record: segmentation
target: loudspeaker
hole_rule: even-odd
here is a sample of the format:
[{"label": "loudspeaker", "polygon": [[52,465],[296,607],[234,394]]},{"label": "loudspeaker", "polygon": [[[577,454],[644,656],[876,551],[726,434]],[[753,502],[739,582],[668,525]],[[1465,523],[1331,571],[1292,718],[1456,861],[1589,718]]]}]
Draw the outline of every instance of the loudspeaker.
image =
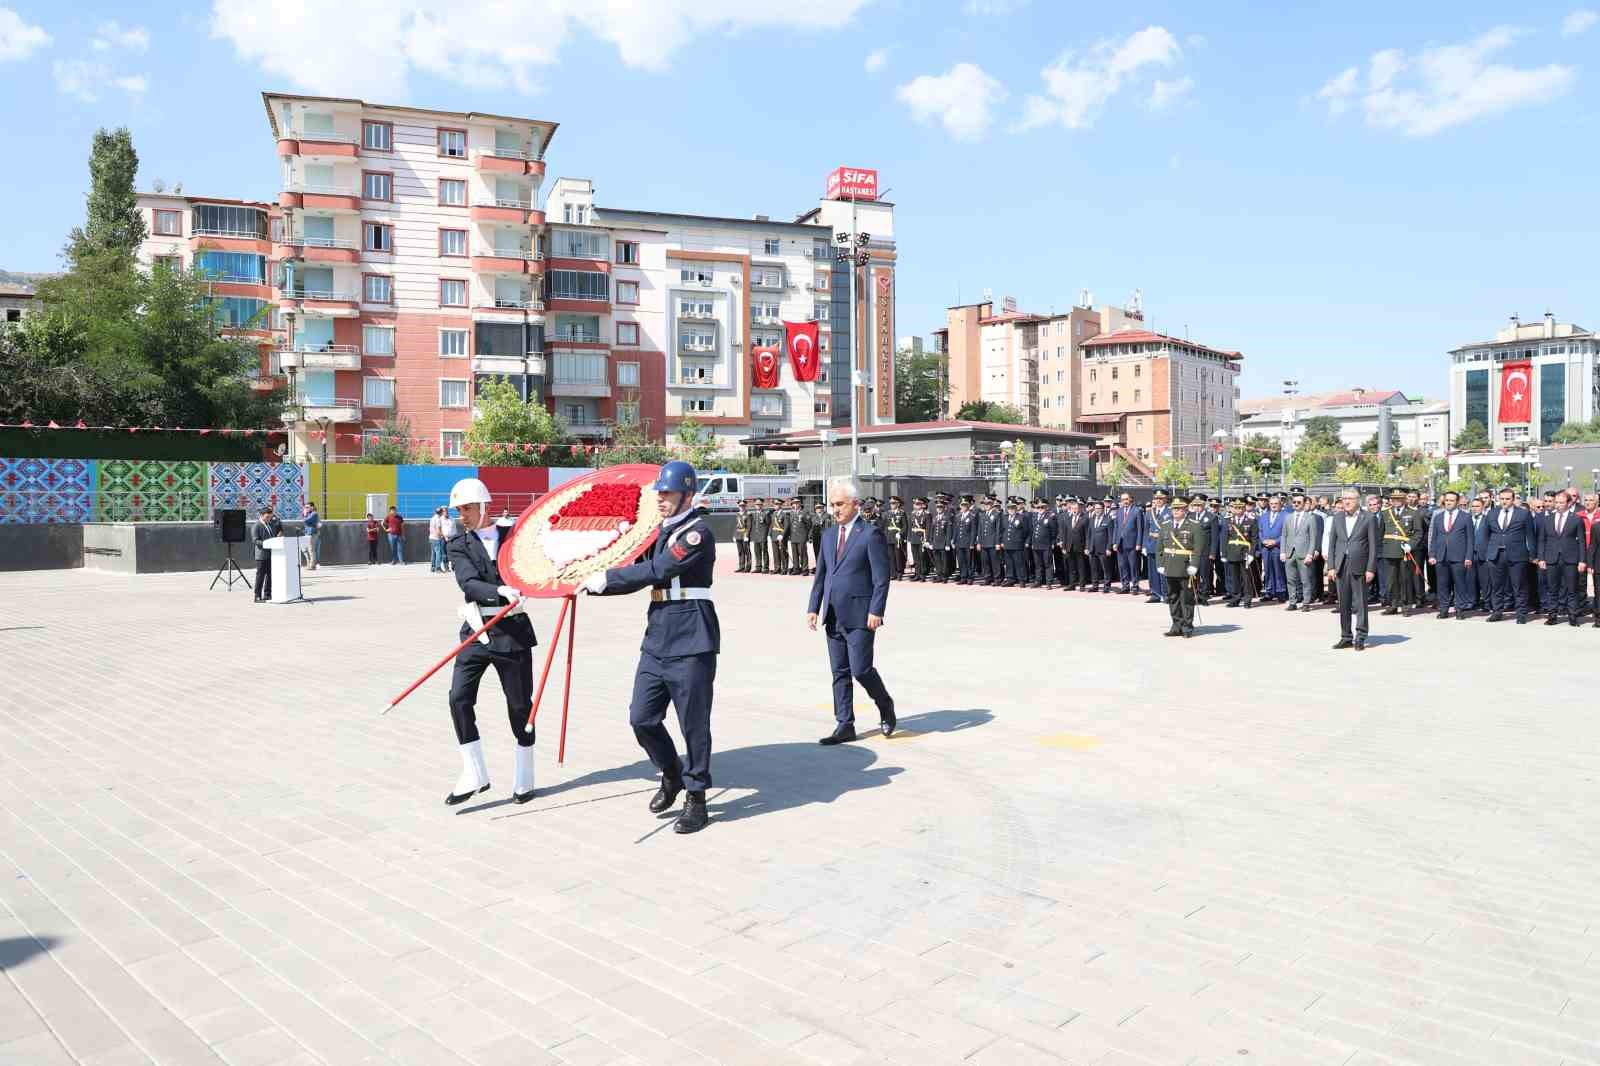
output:
[{"label": "loudspeaker", "polygon": [[241,509],[218,508],[214,512],[214,523],[222,542],[231,544],[242,543],[246,540],[245,511]]}]

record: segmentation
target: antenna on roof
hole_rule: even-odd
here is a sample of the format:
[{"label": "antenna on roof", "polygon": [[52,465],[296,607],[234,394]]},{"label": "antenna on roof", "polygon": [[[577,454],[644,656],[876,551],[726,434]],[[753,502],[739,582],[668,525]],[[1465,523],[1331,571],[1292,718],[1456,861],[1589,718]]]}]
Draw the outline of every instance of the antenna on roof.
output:
[{"label": "antenna on roof", "polygon": [[1129,300],[1126,310],[1129,315],[1137,317],[1142,315],[1142,289],[1136,288],[1133,292]]},{"label": "antenna on roof", "polygon": [[1092,295],[1087,288],[1082,288],[1079,293],[1078,306],[1083,307],[1090,307],[1092,303]]}]

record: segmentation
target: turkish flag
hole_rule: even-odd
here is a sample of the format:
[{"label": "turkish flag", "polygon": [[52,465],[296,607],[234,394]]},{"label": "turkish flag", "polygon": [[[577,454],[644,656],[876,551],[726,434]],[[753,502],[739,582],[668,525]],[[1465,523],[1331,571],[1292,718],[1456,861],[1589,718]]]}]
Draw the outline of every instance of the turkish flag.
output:
[{"label": "turkish flag", "polygon": [[1530,361],[1506,362],[1502,367],[1501,392],[1499,408],[1499,420],[1502,424],[1509,423],[1527,424],[1531,422],[1531,387],[1532,365]]},{"label": "turkish flag", "polygon": [[786,340],[796,380],[804,382],[816,381],[819,371],[818,326],[815,322],[798,323],[785,321]]},{"label": "turkish flag", "polygon": [[752,351],[752,382],[754,387],[760,389],[778,388],[780,368],[778,353],[773,347],[754,347]]}]

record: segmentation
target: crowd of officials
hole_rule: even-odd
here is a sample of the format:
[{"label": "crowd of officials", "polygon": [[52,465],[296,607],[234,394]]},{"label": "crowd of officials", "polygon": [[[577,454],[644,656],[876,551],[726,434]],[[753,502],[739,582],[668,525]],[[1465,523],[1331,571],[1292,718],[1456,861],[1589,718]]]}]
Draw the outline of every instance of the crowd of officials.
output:
[{"label": "crowd of officials", "polygon": [[[1600,499],[1561,489],[1526,496],[1510,488],[1467,497],[1398,488],[1364,493],[1362,505],[1381,529],[1372,577],[1367,583],[1368,604],[1392,615],[1431,609],[1439,619],[1466,619],[1478,612],[1490,622],[1544,616],[1546,625],[1577,624],[1588,614],[1600,628],[1600,551]],[[892,579],[946,584],[1042,588],[1143,596],[1151,603],[1167,602],[1168,582],[1162,564],[1161,528],[1172,521],[1171,494],[1157,489],[1152,503],[1137,506],[1128,493],[1102,499],[1009,497],[937,494],[931,498],[863,500],[862,517],[883,530],[890,546]],[[1293,612],[1335,605],[1333,582],[1324,574],[1335,501],[1297,489],[1221,498],[1197,492],[1184,499],[1188,520],[1199,525],[1204,546],[1189,577],[1196,602],[1204,606],[1217,597],[1239,609],[1276,603]],[[739,572],[803,575],[812,572],[829,517],[820,503],[808,509],[798,500],[756,499],[739,503],[734,532]]]}]

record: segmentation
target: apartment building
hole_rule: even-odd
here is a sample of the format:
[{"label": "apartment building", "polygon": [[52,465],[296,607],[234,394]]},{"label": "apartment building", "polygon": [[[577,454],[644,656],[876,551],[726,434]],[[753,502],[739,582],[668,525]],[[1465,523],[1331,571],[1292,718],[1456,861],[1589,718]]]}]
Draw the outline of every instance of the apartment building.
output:
[{"label": "apartment building", "polygon": [[[550,241],[561,246],[609,247],[614,302],[603,313],[575,318],[551,301],[552,330],[610,339],[612,356],[611,393],[587,390],[604,376],[598,359],[579,350],[553,349],[549,390],[557,410],[568,418],[641,419],[654,437],[668,433],[687,416],[709,429],[728,452],[736,449],[741,438],[849,424],[851,404],[858,403],[863,425],[893,422],[894,250],[891,205],[880,201],[824,201],[791,222],[760,215],[749,219],[597,206],[589,179],[561,178],[553,182],[546,208]],[[786,347],[784,322],[817,322],[820,370],[814,382],[797,381]],[[849,265],[835,258],[836,233],[870,232],[868,265],[857,268],[856,317],[849,315]],[[779,384],[773,389],[755,389],[751,372],[752,348],[773,347],[780,355]],[[851,390],[851,352],[864,384]],[[866,342],[852,350],[851,336]]]},{"label": "apartment building", "polygon": [[[1525,324],[1516,315],[1489,340],[1462,345],[1450,351],[1450,422],[1456,431],[1475,421],[1487,428],[1491,449],[1504,449],[1523,460],[1536,460],[1538,446],[1547,445],[1563,421],[1584,422],[1596,417],[1600,377],[1595,372],[1600,340],[1594,332],[1573,324],[1557,322],[1550,312],[1541,321]],[[1503,406],[1508,400],[1518,408],[1507,410]]]},{"label": "apartment building", "polygon": [[1237,421],[1238,375],[1243,355],[1148,331],[1139,323],[1084,339],[1079,389],[1083,400],[1077,429],[1098,434],[1102,446],[1118,451],[1152,469],[1169,456],[1181,457],[1197,473],[1212,467],[1214,435],[1219,429],[1231,434]]},{"label": "apartment building", "polygon": [[1285,455],[1292,455],[1304,438],[1307,422],[1313,418],[1331,418],[1337,423],[1341,441],[1350,449],[1359,449],[1378,432],[1380,410],[1385,412],[1400,449],[1417,449],[1430,456],[1444,456],[1451,439],[1449,403],[1409,399],[1399,390],[1356,387],[1346,390],[1316,394],[1293,394],[1243,399],[1237,404],[1238,433],[1241,440],[1260,433],[1281,443]]},{"label": "apartment building", "polygon": [[[489,377],[507,380],[525,397],[542,397],[546,371],[544,281],[547,266],[539,242],[545,219],[538,209],[545,154],[557,124],[529,118],[370,104],[362,100],[263,93],[280,166],[281,231],[273,242],[275,292],[283,333],[274,368],[291,378],[296,451],[306,444],[310,430],[327,426],[378,428],[393,417],[408,421],[413,436],[433,442],[444,460],[462,458],[477,384]],[[570,303],[604,307],[605,286],[584,285]],[[338,455],[360,454],[360,439],[340,437]]]}]

